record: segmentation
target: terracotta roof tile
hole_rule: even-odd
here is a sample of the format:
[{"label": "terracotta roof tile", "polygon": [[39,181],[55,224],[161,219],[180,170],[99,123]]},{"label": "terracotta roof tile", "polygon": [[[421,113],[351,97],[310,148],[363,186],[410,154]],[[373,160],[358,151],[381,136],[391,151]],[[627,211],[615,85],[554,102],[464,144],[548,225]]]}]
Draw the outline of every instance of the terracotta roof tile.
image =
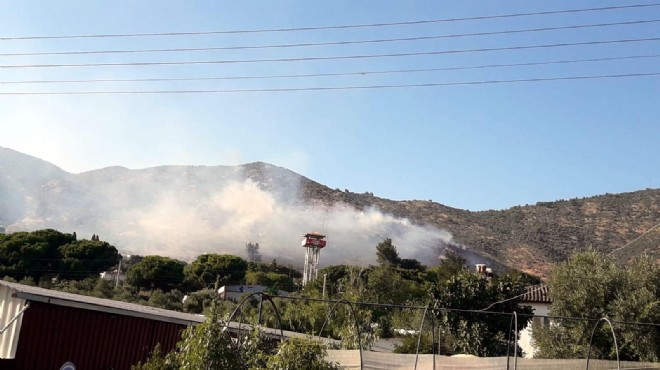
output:
[{"label": "terracotta roof tile", "polygon": [[537,285],[531,286],[526,288],[526,292],[521,299],[521,303],[552,303],[552,300],[550,299],[548,286],[544,285]]}]

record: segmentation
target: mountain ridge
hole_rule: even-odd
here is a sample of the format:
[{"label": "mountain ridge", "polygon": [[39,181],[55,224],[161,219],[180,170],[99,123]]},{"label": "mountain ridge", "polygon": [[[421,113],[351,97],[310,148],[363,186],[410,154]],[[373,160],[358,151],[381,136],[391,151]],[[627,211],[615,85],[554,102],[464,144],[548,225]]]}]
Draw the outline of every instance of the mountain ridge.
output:
[{"label": "mountain ridge", "polygon": [[[226,220],[244,219],[248,222],[265,210],[277,211],[277,207],[289,207],[280,213],[281,218],[296,212],[298,208],[319,207],[329,210],[344,207],[376,219],[391,214],[390,225],[377,230],[378,234],[405,227],[406,220],[419,227],[418,232],[428,227],[449,231],[453,238],[451,242],[443,241],[442,245],[472,253],[475,260],[479,258],[541,276],[546,276],[552,263],[565,260],[572,252],[590,247],[606,253],[617,250],[614,256],[625,262],[646,251],[660,262],[660,233],[654,233],[631,246],[616,250],[660,223],[660,189],[649,189],[626,193],[602,195],[513,207],[503,210],[470,211],[422,200],[391,200],[368,193],[354,193],[347,190],[333,189],[285,168],[264,162],[254,162],[236,166],[200,166],[188,165],[162,166],[134,169],[116,166],[72,174],[48,162],[10,149],[0,148],[0,226],[13,230],[47,227],[84,230],[101,228],[134,239],[135,243],[157,243],[135,228],[145,222],[144,212],[157,220],[153,222],[157,231],[168,222],[175,226],[182,219],[189,219],[190,237],[199,223],[209,224],[200,233],[222,226]],[[256,224],[248,224],[253,229],[245,235],[261,235]],[[222,222],[214,216],[223,213]],[[172,208],[160,207],[172,203]],[[228,188],[235,194],[226,194]]]}]

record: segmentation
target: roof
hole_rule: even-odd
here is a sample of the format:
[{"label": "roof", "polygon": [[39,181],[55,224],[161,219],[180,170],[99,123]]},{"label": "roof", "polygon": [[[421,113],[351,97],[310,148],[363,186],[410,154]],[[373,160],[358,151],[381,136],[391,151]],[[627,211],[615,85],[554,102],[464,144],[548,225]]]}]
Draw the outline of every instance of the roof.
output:
[{"label": "roof", "polygon": [[24,299],[28,301],[41,302],[63,306],[103,312],[113,314],[130,316],[185,325],[201,323],[205,320],[204,316],[185,313],[125,302],[80,295],[19,284],[0,280],[0,286],[4,286],[15,291],[13,295],[17,298]]},{"label": "roof", "polygon": [[306,234],[305,233],[304,237],[321,238],[325,238],[326,236],[318,232],[311,232]]},{"label": "roof", "polygon": [[546,303],[550,304],[552,301],[549,295],[549,290],[548,286],[544,285],[536,285],[534,286],[530,286],[526,288],[526,292],[521,298],[521,303]]}]

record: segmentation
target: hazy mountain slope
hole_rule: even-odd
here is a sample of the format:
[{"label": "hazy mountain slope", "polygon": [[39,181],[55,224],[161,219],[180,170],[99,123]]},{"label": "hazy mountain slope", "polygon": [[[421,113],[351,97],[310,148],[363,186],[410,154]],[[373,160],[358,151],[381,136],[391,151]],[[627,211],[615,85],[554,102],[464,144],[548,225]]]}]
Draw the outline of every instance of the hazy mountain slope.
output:
[{"label": "hazy mountain slope", "polygon": [[[429,201],[393,201],[376,197],[369,194],[359,194],[331,189],[311,182],[302,190],[306,198],[320,200],[327,204],[334,202],[344,202],[359,208],[375,205],[385,212],[426,224],[431,224],[451,232],[456,242],[469,246],[484,255],[493,257],[504,264],[544,276],[550,264],[565,259],[574,251],[592,247],[608,253],[631,241],[660,222],[660,188],[627,193],[602,195],[580,199],[563,200],[552,202],[540,202],[535,205],[519,206],[507,210],[472,212],[453,208]],[[645,251],[660,260],[660,232],[660,227],[645,237],[615,254],[625,262]]]},{"label": "hazy mountain slope", "polygon": [[[620,194],[611,194],[567,201],[545,202],[498,211],[472,212],[453,208],[429,201],[397,201],[330,188],[283,168],[260,162],[237,166],[165,166],[136,170],[119,167],[111,167],[74,175],[46,162],[8,149],[0,148],[0,225],[11,231],[51,227],[66,231],[78,231],[79,235],[97,233],[126,250],[139,253],[159,253],[189,256],[204,252],[242,253],[242,246],[249,241],[259,241],[268,256],[296,261],[302,251],[295,248],[299,234],[314,230],[328,231],[330,246],[322,262],[373,261],[374,245],[385,237],[393,237],[403,258],[419,258],[431,264],[445,247],[458,249],[473,262],[484,261],[496,266],[502,264],[543,275],[547,273],[550,263],[565,259],[571,252],[591,246],[605,252],[616,250],[660,222],[660,189]],[[644,251],[660,259],[660,229],[655,231],[614,254],[625,262]]]}]

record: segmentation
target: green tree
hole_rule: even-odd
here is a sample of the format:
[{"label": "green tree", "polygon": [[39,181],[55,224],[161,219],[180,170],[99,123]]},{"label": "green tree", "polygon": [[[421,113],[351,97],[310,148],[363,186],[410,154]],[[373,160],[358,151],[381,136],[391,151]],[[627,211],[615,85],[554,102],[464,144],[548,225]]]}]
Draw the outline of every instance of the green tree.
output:
[{"label": "green tree", "polygon": [[[548,282],[552,305],[552,316],[581,317],[591,319],[599,319],[603,317],[619,321],[660,323],[660,266],[647,256],[640,257],[631,265],[623,267],[618,266],[613,259],[594,250],[573,254],[568,261],[557,264],[553,269]],[[572,358],[581,357],[586,354],[590,334],[595,323],[591,321],[567,320],[554,320],[554,325],[545,328],[535,327],[532,335],[539,351],[536,355],[540,357],[555,358]],[[624,326],[615,325],[621,359],[631,360],[660,361],[660,328],[628,325]],[[592,358],[616,359],[616,354],[609,326],[603,325],[595,334]]]},{"label": "green tree", "polygon": [[197,259],[187,266],[185,270],[185,276],[186,282],[192,290],[213,287],[218,278],[222,284],[240,283],[245,276],[248,265],[247,261],[240,257],[231,255],[209,254],[204,254],[197,257]]},{"label": "green tree", "polygon": [[159,289],[155,289],[151,294],[147,303],[147,305],[164,309],[182,311],[182,303],[183,295],[179,290],[174,289],[166,293]]},{"label": "green tree", "polygon": [[[443,282],[439,283],[432,287],[431,292],[432,298],[437,300],[439,307],[452,309],[469,310],[482,310],[486,309],[504,312],[513,312],[530,315],[534,311],[528,306],[520,306],[518,296],[525,292],[525,284],[516,278],[506,275],[494,280],[488,280],[480,274],[464,271]],[[481,314],[475,313],[439,310],[435,313],[447,329],[451,339],[452,352],[473,354],[479,356],[502,356],[507,355],[508,341],[511,318],[507,315]],[[518,316],[518,325],[515,329],[519,331],[526,327],[531,317],[527,316]],[[512,346],[509,354],[513,354]]]},{"label": "green tree", "polygon": [[390,238],[386,238],[383,242],[381,242],[376,246],[377,252],[377,261],[382,265],[387,264],[393,266],[397,266],[400,264],[401,260],[397,251]]},{"label": "green tree", "polygon": [[185,369],[189,370],[214,369],[241,370],[245,369],[243,359],[230,338],[228,332],[223,331],[223,324],[217,311],[214,307],[205,321],[197,326],[190,326],[183,332],[181,341],[178,342],[176,350],[164,356],[160,350],[153,352],[151,357],[144,364],[140,363],[132,367],[133,370],[170,369]]},{"label": "green tree", "polygon": [[284,369],[289,370],[307,370],[311,369],[318,370],[328,370],[339,369],[338,365],[324,360],[327,353],[326,348],[320,343],[309,339],[291,338],[280,344],[277,353],[268,360],[266,368],[276,370]]},{"label": "green tree", "polygon": [[106,242],[100,241],[82,240],[72,242],[59,247],[58,249],[61,259],[59,272],[60,278],[69,279],[80,280],[90,276],[97,276],[100,272],[105,271],[118,264],[121,257],[115,247]]},{"label": "green tree", "polygon": [[295,290],[293,279],[286,275],[272,272],[250,271],[245,276],[245,280],[247,284],[260,285],[272,288],[278,290],[282,290],[290,292]]},{"label": "green tree", "polygon": [[46,229],[29,232],[19,232],[6,235],[0,233],[0,276],[7,275],[19,280],[29,276],[37,283],[42,276],[51,276],[57,273],[60,262],[59,247],[75,241],[73,234],[67,234],[51,229]]},{"label": "green tree", "polygon": [[127,271],[126,282],[134,287],[148,290],[159,289],[166,292],[171,290],[181,285],[184,279],[184,262],[172,258],[157,256],[146,256],[139,262],[131,266]]},{"label": "green tree", "polygon": [[183,303],[183,311],[191,313],[201,314],[210,307],[216,297],[217,299],[218,293],[213,289],[204,289],[188,294],[186,299]]}]

